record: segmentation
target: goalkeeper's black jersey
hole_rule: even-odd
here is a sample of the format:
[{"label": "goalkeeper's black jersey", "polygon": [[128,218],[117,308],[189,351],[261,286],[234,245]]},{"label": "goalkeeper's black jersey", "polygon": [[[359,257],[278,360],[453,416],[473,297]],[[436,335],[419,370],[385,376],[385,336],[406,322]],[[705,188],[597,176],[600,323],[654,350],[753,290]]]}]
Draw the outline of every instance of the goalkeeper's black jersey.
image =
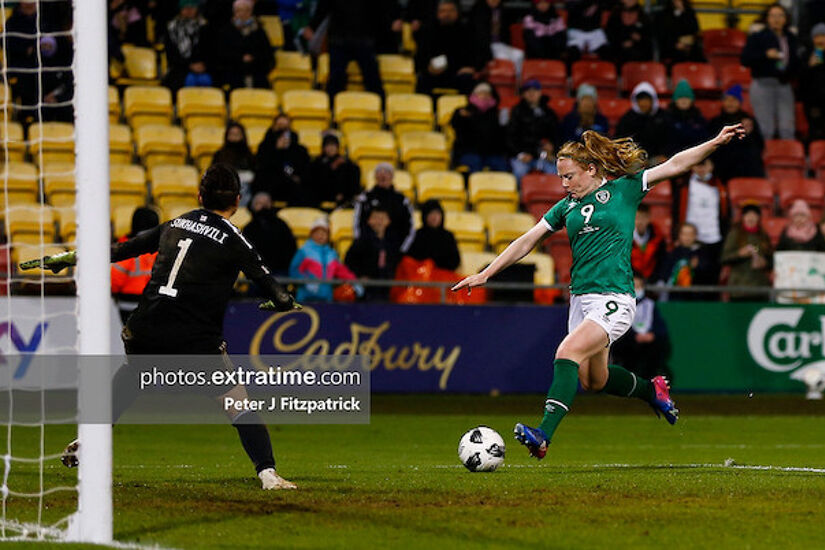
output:
[{"label": "goalkeeper's black jersey", "polygon": [[159,349],[167,350],[171,347],[185,354],[187,345],[220,342],[225,311],[240,269],[272,298],[284,291],[270,275],[261,258],[251,245],[227,219],[210,211],[198,209],[171,220],[153,229],[141,233],[132,239],[112,246],[111,258],[113,262],[145,253],[158,252],[150,280],[143,293],[138,307],[128,320],[128,326],[133,336],[144,343],[156,342]]}]

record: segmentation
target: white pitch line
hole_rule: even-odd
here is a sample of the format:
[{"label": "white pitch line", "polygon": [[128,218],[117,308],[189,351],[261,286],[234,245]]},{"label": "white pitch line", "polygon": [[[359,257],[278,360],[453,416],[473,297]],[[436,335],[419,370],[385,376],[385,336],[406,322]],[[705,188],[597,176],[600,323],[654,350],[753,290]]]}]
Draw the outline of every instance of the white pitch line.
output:
[{"label": "white pitch line", "polygon": [[[648,468],[653,469],[716,469],[725,468],[754,471],[772,471],[806,473],[825,474],[825,468],[766,465],[754,465],[738,464],[708,463],[670,464],[636,464],[614,463],[612,464],[591,464],[571,465],[566,467],[573,468],[616,469]],[[499,469],[537,469],[562,468],[562,466],[556,466],[549,464],[505,464]],[[464,468],[460,463],[454,465],[433,465],[432,467],[438,469]]]}]

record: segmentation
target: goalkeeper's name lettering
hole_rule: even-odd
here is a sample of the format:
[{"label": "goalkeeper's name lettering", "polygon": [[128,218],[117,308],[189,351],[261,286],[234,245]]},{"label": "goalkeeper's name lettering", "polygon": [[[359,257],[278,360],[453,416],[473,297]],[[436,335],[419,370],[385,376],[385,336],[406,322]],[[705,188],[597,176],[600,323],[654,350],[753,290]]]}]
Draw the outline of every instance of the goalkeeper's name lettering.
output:
[{"label": "goalkeeper's name lettering", "polygon": [[223,397],[224,411],[238,411],[242,412],[255,411],[273,411],[277,410],[293,412],[302,412],[308,415],[318,412],[361,412],[361,401],[354,397],[347,398],[340,396],[336,398],[316,399],[302,399],[292,396],[272,397],[268,400],[264,399],[238,399],[231,397]]},{"label": "goalkeeper's name lettering", "polygon": [[228,234],[216,227],[206,224],[183,218],[175,218],[170,224],[172,228],[178,228],[207,237],[221,244],[223,244]]}]

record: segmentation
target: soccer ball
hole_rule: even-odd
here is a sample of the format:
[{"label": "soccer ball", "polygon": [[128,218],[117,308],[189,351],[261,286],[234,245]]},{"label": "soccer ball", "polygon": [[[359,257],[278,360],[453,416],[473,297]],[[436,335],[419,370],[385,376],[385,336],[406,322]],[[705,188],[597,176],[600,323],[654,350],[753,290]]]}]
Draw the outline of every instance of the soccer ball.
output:
[{"label": "soccer ball", "polygon": [[503,463],[505,455],[505,444],[500,434],[486,426],[479,426],[468,431],[461,437],[458,448],[458,456],[463,465],[472,472],[492,472]]}]

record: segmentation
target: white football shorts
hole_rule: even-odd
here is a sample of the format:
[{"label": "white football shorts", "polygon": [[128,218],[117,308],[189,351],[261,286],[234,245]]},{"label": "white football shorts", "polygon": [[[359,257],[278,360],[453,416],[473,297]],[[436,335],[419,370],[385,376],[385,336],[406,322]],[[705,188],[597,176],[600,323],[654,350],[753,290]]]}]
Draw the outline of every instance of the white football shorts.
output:
[{"label": "white football shorts", "polygon": [[571,295],[568,322],[568,332],[570,333],[586,319],[593,321],[604,329],[609,338],[610,346],[630,328],[634,319],[636,310],[636,301],[634,297],[628,294],[622,294],[614,293],[602,294],[590,293],[592,294]]}]

